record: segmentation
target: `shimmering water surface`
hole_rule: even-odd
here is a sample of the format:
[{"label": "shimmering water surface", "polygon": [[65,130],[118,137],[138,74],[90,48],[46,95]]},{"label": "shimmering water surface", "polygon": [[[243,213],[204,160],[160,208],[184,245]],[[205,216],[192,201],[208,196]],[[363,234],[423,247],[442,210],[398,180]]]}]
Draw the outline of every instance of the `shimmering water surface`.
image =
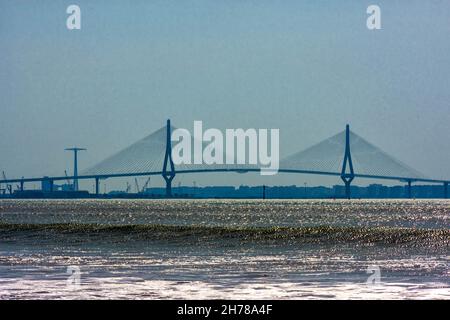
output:
[{"label": "shimmering water surface", "polygon": [[[163,298],[243,298],[263,299],[386,298],[394,299],[450,298],[449,264],[450,260],[450,201],[436,200],[149,200],[0,200],[0,299],[35,298],[67,299],[94,298],[158,299]],[[68,269],[80,268],[79,286],[74,276],[69,278]]]}]

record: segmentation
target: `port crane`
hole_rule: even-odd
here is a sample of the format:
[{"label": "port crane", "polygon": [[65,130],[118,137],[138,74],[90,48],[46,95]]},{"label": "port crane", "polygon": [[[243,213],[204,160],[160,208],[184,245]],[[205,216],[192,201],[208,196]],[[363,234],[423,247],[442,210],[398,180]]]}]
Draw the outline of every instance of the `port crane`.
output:
[{"label": "port crane", "polygon": [[67,170],[64,170],[65,175],[67,183],[70,188],[70,190],[74,190],[74,185],[73,185],[68,177]]},{"label": "port crane", "polygon": [[81,151],[85,151],[88,149],[82,148],[75,147],[71,148],[67,148],[64,150],[73,152],[74,156],[74,165],[73,174],[74,178],[73,185],[73,190],[75,191],[79,191],[78,178],[78,152]]},{"label": "port crane", "polygon": [[[12,194],[12,185],[10,184],[6,184],[6,188],[5,190],[4,188],[4,193],[6,193],[6,189],[10,194]],[[2,171],[2,175],[4,180],[8,180],[7,179],[5,172],[6,171]]]},{"label": "port crane", "polygon": [[139,193],[139,189],[140,191],[138,181],[136,177],[135,179],[136,193]]},{"label": "port crane", "polygon": [[142,189],[141,188],[141,193],[144,193],[146,189],[147,189],[150,184],[151,177],[148,177],[148,178],[145,183]]},{"label": "port crane", "polygon": [[144,193],[144,192],[149,185],[150,183],[151,177],[148,177],[148,178],[142,188],[139,187],[139,184],[137,178],[135,178],[136,193]]}]

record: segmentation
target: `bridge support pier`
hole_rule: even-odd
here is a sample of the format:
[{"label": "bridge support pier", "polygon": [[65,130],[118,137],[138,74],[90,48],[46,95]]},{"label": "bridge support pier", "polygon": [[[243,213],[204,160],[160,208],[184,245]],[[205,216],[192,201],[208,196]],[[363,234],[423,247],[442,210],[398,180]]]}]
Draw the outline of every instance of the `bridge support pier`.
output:
[{"label": "bridge support pier", "polygon": [[174,179],[169,177],[163,176],[166,183],[166,197],[170,198],[171,196],[172,198],[172,179]]},{"label": "bridge support pier", "polygon": [[174,164],[172,159],[171,150],[172,152],[171,141],[171,128],[170,119],[168,119],[166,129],[167,129],[166,134],[166,147],[163,167],[162,172],[162,176],[164,179],[166,183],[166,197],[172,197],[172,181],[174,178],[176,174]]},{"label": "bridge support pier", "polygon": [[444,188],[444,199],[448,199],[448,182],[444,182],[443,186]]},{"label": "bridge support pier", "polygon": [[[346,140],[344,157],[341,174],[341,178],[343,181],[345,185],[345,196],[347,199],[351,199],[351,183],[355,177],[354,172],[351,155],[350,148],[350,131],[348,123],[346,126]],[[347,165],[348,165],[350,172],[346,174],[347,170]]]},{"label": "bridge support pier", "polygon": [[24,180],[20,181],[20,191],[24,191],[24,181],[22,181]]},{"label": "bridge support pier", "polygon": [[95,179],[95,192],[98,197],[99,194],[99,180],[100,180],[97,176]]},{"label": "bridge support pier", "polygon": [[346,177],[341,177],[345,185],[345,198],[349,199],[350,201],[351,197],[351,183],[353,179],[353,177],[350,178]]},{"label": "bridge support pier", "polygon": [[409,180],[407,182],[406,190],[407,198],[410,199],[412,198],[412,182],[413,181]]}]

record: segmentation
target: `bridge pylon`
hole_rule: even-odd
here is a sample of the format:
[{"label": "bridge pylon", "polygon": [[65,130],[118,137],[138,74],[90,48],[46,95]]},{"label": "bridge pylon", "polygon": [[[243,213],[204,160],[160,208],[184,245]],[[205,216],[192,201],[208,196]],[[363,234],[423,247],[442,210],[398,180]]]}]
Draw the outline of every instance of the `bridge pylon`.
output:
[{"label": "bridge pylon", "polygon": [[[344,157],[341,174],[341,178],[345,184],[345,188],[346,198],[349,199],[351,198],[351,183],[355,177],[354,172],[350,149],[350,131],[348,123],[346,126],[346,140]],[[350,173],[347,173],[347,164],[349,169]]]},{"label": "bridge pylon", "polygon": [[407,182],[406,191],[408,200],[409,199],[413,198],[412,197],[412,180],[408,180]]},{"label": "bridge pylon", "polygon": [[162,172],[162,176],[166,183],[166,197],[172,197],[172,181],[176,174],[171,151],[172,151],[171,140],[171,128],[170,119],[168,119],[166,129],[166,147]]}]

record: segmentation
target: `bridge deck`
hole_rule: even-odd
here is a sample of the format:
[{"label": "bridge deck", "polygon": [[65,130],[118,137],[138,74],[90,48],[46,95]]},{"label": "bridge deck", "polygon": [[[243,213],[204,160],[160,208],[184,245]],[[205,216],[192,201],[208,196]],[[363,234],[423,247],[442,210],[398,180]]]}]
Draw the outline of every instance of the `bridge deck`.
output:
[{"label": "bridge deck", "polygon": [[[53,176],[29,178],[21,178],[0,180],[0,183],[6,184],[9,183],[15,183],[40,182],[45,180],[62,181],[60,180],[75,179],[83,180],[90,179],[102,179],[126,177],[149,176],[162,175],[162,171],[156,171],[154,172],[122,173],[114,174],[91,175],[67,176]],[[450,183],[450,180],[433,179],[390,176],[359,174],[355,173],[356,178],[378,179],[385,180],[392,180],[406,182],[406,181],[432,183]],[[223,169],[205,169],[183,170],[176,171],[176,174],[202,173],[223,172],[231,172],[235,173],[252,172],[260,172],[260,169],[238,168],[227,169],[221,168]],[[283,173],[306,174],[330,176],[341,176],[341,172],[334,172],[318,171],[295,169],[279,169],[278,172]]]}]

